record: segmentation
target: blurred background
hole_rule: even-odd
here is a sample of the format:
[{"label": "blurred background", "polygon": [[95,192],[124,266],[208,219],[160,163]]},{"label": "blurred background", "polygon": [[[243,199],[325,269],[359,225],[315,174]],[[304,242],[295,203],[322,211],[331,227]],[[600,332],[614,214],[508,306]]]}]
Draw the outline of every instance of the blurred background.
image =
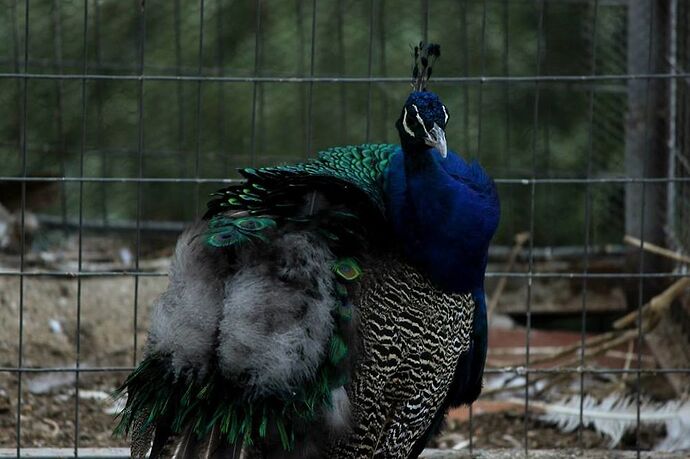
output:
[{"label": "blurred background", "polygon": [[[615,443],[595,425],[586,428],[584,393],[594,394],[593,410],[611,395],[630,414],[685,403],[689,363],[690,302],[686,291],[690,244],[690,4],[676,0],[325,0],[198,0],[3,0],[0,10],[0,390],[0,446],[117,446],[125,443],[110,436],[112,407],[106,396],[141,354],[150,303],[165,285],[165,271],[174,240],[188,222],[203,213],[209,193],[238,178],[236,168],[300,161],[329,146],[368,142],[398,142],[394,124],[410,88],[411,46],[422,39],[441,43],[443,53],[430,84],[449,108],[448,143],[462,157],[479,160],[497,182],[502,203],[501,223],[492,250],[487,282],[492,329],[485,407],[454,413],[441,446],[547,448],[559,447],[653,449],[670,437],[668,425],[629,424]],[[578,417],[547,422],[548,406],[536,415],[524,407],[526,396],[547,403],[574,403]],[[643,308],[654,297],[661,308]],[[613,321],[640,309],[624,323]]]}]

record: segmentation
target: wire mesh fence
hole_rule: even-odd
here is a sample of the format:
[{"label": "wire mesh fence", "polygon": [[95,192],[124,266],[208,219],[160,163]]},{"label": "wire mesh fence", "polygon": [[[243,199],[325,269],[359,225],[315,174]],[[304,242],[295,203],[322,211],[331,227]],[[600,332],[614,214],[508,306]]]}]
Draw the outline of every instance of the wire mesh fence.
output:
[{"label": "wire mesh fence", "polygon": [[[630,437],[621,447],[638,452],[655,447],[663,436],[644,423],[644,410],[653,402],[683,399],[682,387],[690,370],[687,355],[690,301],[682,296],[687,276],[690,210],[690,6],[677,0],[568,0],[406,1],[365,0],[292,2],[212,0],[195,1],[7,0],[0,18],[0,96],[4,115],[0,121],[0,336],[0,447],[14,448],[17,455],[26,447],[108,447],[125,445],[111,436],[111,414],[97,397],[110,391],[140,358],[151,302],[164,285],[167,255],[177,233],[202,211],[209,192],[238,179],[235,168],[301,160],[326,147],[351,143],[397,141],[393,123],[409,87],[409,45],[422,38],[440,42],[444,52],[432,85],[452,112],[447,134],[450,146],[466,158],[477,158],[496,179],[502,201],[502,219],[487,275],[493,343],[505,338],[496,317],[509,317],[514,345],[489,354],[485,399],[521,405],[505,432],[505,443],[488,442],[479,432],[494,428],[471,411],[460,427],[467,448],[518,447],[527,451],[564,445],[583,449],[607,446],[590,439],[587,429],[587,394],[604,399],[616,387],[634,419]],[[557,435],[542,437],[536,411],[567,397],[577,415],[573,442],[563,444]],[[678,354],[651,336],[661,330],[645,304],[675,284],[669,316],[681,328]],[[546,329],[569,329],[569,342],[549,347],[540,342]],[[619,330],[612,323],[633,310]],[[671,395],[649,390],[654,385],[666,387]],[[650,244],[668,252],[649,252]]]}]

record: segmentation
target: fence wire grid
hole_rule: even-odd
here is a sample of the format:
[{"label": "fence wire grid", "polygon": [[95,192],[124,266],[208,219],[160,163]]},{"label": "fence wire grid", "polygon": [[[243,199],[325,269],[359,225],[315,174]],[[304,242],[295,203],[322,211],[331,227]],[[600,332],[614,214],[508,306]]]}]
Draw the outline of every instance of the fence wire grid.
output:
[{"label": "fence wire grid", "polygon": [[[534,449],[529,412],[540,395],[532,389],[545,377],[566,378],[573,374],[580,398],[577,448],[585,451],[584,398],[589,392],[588,378],[623,380],[631,389],[637,421],[631,448],[639,457],[647,448],[640,416],[646,397],[645,377],[689,376],[688,366],[646,365],[643,305],[674,282],[688,277],[686,257],[690,243],[690,4],[676,0],[403,0],[285,1],[5,0],[0,19],[0,97],[4,115],[0,123],[0,287],[1,328],[0,345],[0,448],[13,448],[18,458],[27,448],[71,446],[75,457],[86,449],[123,445],[110,437],[112,424],[99,426],[102,434],[83,435],[91,387],[110,390],[140,359],[149,306],[166,275],[164,260],[177,233],[203,210],[209,192],[238,180],[235,168],[301,160],[328,146],[368,142],[396,142],[394,122],[409,90],[410,44],[422,40],[440,42],[443,54],[431,84],[452,112],[447,134],[450,147],[466,158],[477,158],[495,179],[502,199],[502,219],[487,275],[487,293],[503,281],[515,288],[505,312],[524,330],[524,363],[487,367],[486,378],[521,377],[523,425],[518,442],[525,455]],[[539,365],[544,357],[531,355],[535,331],[548,325],[550,315],[539,305],[551,285],[567,285],[578,299],[569,316],[579,334],[574,358],[565,364]],[[585,350],[594,331],[610,331],[614,318],[637,310],[626,366],[599,365]],[[37,414],[26,407],[41,391],[29,391],[51,374],[71,390],[53,410]],[[603,284],[620,286],[624,307],[611,316],[591,308]],[[517,233],[529,232],[512,268],[506,264]],[[126,309],[112,310],[109,323],[93,314],[111,308],[108,297],[126,300]],[[26,435],[27,426],[43,422],[55,437]],[[667,248],[675,260],[649,253],[640,241]],[[475,448],[475,414],[469,413],[467,449]],[[684,328],[690,310],[676,302],[673,313]],[[99,334],[113,322],[126,343]],[[51,303],[64,317],[44,316],[38,305]],[[118,263],[100,263],[103,253],[112,254]],[[625,236],[638,239],[636,246],[622,244]],[[43,327],[52,331],[45,337],[32,334]]]}]

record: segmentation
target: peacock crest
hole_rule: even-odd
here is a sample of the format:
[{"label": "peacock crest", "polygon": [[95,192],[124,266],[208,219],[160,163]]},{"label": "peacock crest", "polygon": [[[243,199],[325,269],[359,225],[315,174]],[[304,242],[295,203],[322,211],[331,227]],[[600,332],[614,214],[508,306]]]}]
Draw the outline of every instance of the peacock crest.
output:
[{"label": "peacock crest", "polygon": [[433,66],[438,58],[440,57],[440,45],[432,43],[426,44],[423,42],[419,42],[419,44],[413,47],[414,63],[412,73],[413,79],[412,83],[413,91],[426,91],[427,84],[432,75]]}]

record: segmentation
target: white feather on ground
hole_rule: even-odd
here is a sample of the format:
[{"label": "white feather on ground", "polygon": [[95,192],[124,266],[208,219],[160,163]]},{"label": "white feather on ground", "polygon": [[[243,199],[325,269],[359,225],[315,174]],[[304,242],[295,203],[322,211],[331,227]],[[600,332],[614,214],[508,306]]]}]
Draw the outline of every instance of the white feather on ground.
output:
[{"label": "white feather on ground", "polygon": [[[582,423],[587,427],[591,427],[596,431],[610,438],[609,446],[613,448],[619,443],[625,433],[634,430],[638,422],[636,397],[612,395],[600,401],[590,396],[584,397]],[[652,426],[665,426],[667,436],[655,446],[655,451],[680,451],[690,449],[690,401],[670,401],[663,403],[657,403],[642,399],[641,403],[639,421],[641,425]],[[547,403],[530,401],[530,407],[545,412],[538,418],[545,422],[555,424],[565,432],[571,432],[577,429],[580,423],[580,397],[572,397],[555,403]]]}]

